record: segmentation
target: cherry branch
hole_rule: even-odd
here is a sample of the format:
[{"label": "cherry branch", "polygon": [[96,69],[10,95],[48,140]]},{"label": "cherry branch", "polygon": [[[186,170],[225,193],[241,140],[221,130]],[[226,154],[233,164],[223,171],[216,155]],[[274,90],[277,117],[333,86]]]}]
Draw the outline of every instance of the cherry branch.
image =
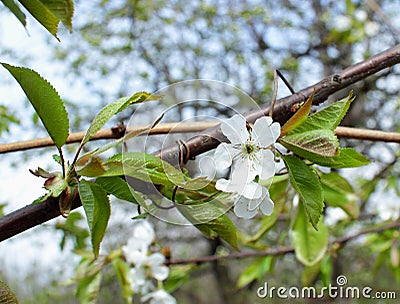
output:
[{"label": "cherry branch", "polygon": [[[289,253],[294,253],[294,247],[278,247],[280,248],[271,249],[260,251],[242,252],[225,255],[219,255],[208,256],[186,259],[177,259],[168,261],[164,264],[169,265],[196,264],[196,265],[221,260],[241,259],[246,258],[252,257],[269,256],[276,256],[283,255]],[[400,221],[396,221],[379,227],[369,228],[347,236],[345,237],[338,238],[330,242],[330,246],[337,244],[343,246],[350,241],[355,239],[363,235],[374,233],[378,233],[387,230],[400,227]]]},{"label": "cherry branch", "polygon": [[[378,141],[400,143],[400,133],[356,128],[342,127],[338,127],[335,129],[335,133],[338,137],[374,141]],[[146,135],[155,135],[175,133],[188,133],[199,132],[218,126],[220,123],[212,122],[202,122],[178,123],[166,123],[160,124],[151,129]],[[54,146],[54,143],[50,137],[4,144],[0,144],[0,154],[27,150],[32,149]],[[136,132],[142,130],[146,127],[144,124],[127,128],[121,126],[102,130],[95,134],[91,140],[117,139],[122,137],[125,132]],[[69,135],[66,141],[67,144],[82,142],[85,132],[77,132]]]},{"label": "cherry branch", "polygon": [[[298,104],[307,100],[315,90],[313,101],[314,106],[320,104],[326,100],[331,95],[373,74],[400,63],[400,44],[349,67],[344,70],[339,74],[330,75],[319,82],[287,97],[279,99],[274,107],[274,112],[273,119],[282,125],[296,112],[292,110],[294,105]],[[195,156],[216,148],[220,142],[227,142],[226,137],[222,134],[221,130],[218,126],[207,130],[203,133],[188,140],[186,144],[191,156]],[[156,153],[155,155],[173,164],[178,163],[180,152],[180,147],[176,145],[164,148]],[[265,106],[258,110],[253,111],[245,115],[247,122],[254,123],[259,117],[269,115],[270,106]],[[183,151],[183,159],[186,159],[186,155],[187,151]]]},{"label": "cherry branch", "polygon": [[[313,102],[315,104],[319,104],[326,100],[330,95],[363,79],[373,74],[395,65],[400,62],[400,44],[359,63],[349,67],[342,71],[342,73],[329,76],[316,84],[285,98],[281,98],[275,106],[273,119],[283,125],[293,114],[292,106],[304,101],[315,91]],[[51,198],[40,204],[27,206],[13,212],[0,218],[0,242],[26,230],[36,226],[60,215],[57,199]],[[196,156],[217,147],[220,142],[226,140],[218,126],[203,131],[203,133],[188,140],[186,144],[191,156]],[[180,149],[180,146],[176,145],[164,149],[154,154],[171,163],[178,163],[180,150],[185,154],[187,149]],[[250,112],[245,118],[252,123],[261,116],[268,115],[269,107],[265,107],[260,110]],[[81,204],[78,198],[74,203],[73,208],[78,208]],[[183,160],[187,156],[183,155]]]}]

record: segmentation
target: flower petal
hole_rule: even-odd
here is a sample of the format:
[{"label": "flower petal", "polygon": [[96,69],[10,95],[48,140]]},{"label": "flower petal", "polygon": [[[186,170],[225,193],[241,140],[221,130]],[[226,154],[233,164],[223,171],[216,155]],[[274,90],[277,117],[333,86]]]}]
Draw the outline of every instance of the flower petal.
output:
[{"label": "flower petal", "polygon": [[215,151],[214,156],[216,165],[218,168],[225,169],[231,166],[233,157],[234,157],[235,153],[237,150],[232,147],[232,146],[226,143],[221,143],[217,148]]},{"label": "flower petal", "polygon": [[177,303],[175,298],[164,290],[162,289],[155,291],[144,295],[144,296],[141,297],[141,302],[145,302],[151,299],[150,304],[158,303],[167,304],[175,304]]},{"label": "flower petal", "polygon": [[[272,123],[272,118],[264,116],[256,120],[256,121],[251,132],[252,137],[254,138],[257,146],[266,148],[275,143],[280,134],[280,127],[279,123]],[[277,131],[279,133],[277,136]],[[272,129],[272,125],[274,126]]]},{"label": "flower petal", "polygon": [[257,158],[258,158],[260,162],[261,168],[259,175],[260,179],[262,180],[266,180],[271,178],[275,175],[276,165],[275,167],[274,155],[272,151],[268,149],[262,149],[264,150],[259,150],[257,153]]},{"label": "flower petal", "polygon": [[234,208],[234,213],[239,217],[248,219],[253,217],[257,214],[257,210],[252,210],[251,212],[248,208],[248,206],[249,200],[243,197],[242,197],[240,198],[239,198]]},{"label": "flower petal", "polygon": [[152,242],[155,237],[155,234],[154,229],[152,224],[146,220],[139,220],[141,221],[137,221],[133,229],[133,236],[134,240],[133,241],[143,245],[144,246],[149,246]]},{"label": "flower petal", "polygon": [[248,157],[241,158],[241,157],[236,159],[232,167],[231,171],[231,179],[236,183],[247,183],[254,180],[255,177],[260,173],[261,169],[259,162],[254,162]]},{"label": "flower petal", "polygon": [[235,192],[230,189],[231,184],[231,181],[227,180],[223,178],[219,179],[218,179],[216,183],[216,189],[225,192],[230,192],[228,193]]},{"label": "flower petal", "polygon": [[153,277],[157,280],[162,281],[166,279],[168,277],[169,273],[169,268],[166,266],[157,266],[155,267],[151,267],[151,273]]},{"label": "flower petal", "polygon": [[273,135],[274,141],[275,141],[279,138],[281,131],[281,127],[279,123],[278,122],[274,122],[270,127],[271,130]]},{"label": "flower petal", "polygon": [[249,200],[248,207],[249,210],[252,211],[256,210],[262,202],[263,198],[261,197],[257,198],[256,198]]},{"label": "flower petal", "polygon": [[230,180],[223,179],[219,179],[216,183],[216,189],[222,191],[230,193],[234,193],[239,194],[239,195],[249,199],[258,198],[262,196],[262,186],[257,183],[253,182],[245,183],[235,183],[234,181]]},{"label": "flower petal", "polygon": [[244,144],[249,137],[249,134],[246,127],[246,119],[241,115],[236,114],[238,115],[235,115],[229,119],[221,123],[221,128],[222,132],[229,140],[232,144]]},{"label": "flower petal", "polygon": [[159,253],[154,253],[149,256],[148,259],[148,265],[152,266],[153,265],[162,265],[165,261],[165,256],[158,252]]},{"label": "flower petal", "polygon": [[251,182],[243,185],[242,184],[243,189],[241,193],[240,194],[246,198],[249,199],[253,199],[260,198],[262,195],[263,190],[262,189],[263,187],[259,184],[255,182]]},{"label": "flower petal", "polygon": [[274,202],[271,200],[267,189],[265,187],[265,191],[263,194],[263,198],[261,204],[259,205],[259,209],[260,209],[262,213],[268,216],[272,214],[274,207]]}]

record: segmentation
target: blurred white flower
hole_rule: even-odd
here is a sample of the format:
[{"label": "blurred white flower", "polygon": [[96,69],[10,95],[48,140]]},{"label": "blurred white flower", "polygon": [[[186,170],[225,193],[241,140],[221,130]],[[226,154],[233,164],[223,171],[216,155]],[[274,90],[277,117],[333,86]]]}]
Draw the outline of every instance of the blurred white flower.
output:
[{"label": "blurred white flower", "polygon": [[324,221],[327,226],[334,226],[339,222],[349,217],[347,213],[341,208],[337,207],[330,207],[325,209],[326,214],[325,215]]},{"label": "blurred white flower", "polygon": [[137,263],[139,259],[144,259],[147,255],[148,250],[155,237],[155,234],[153,226],[151,223],[145,220],[140,220],[135,223],[133,230],[133,236],[128,241],[126,245],[121,248],[126,259],[130,263]]},{"label": "blurred white flower", "polygon": [[400,204],[398,200],[396,199],[394,195],[388,194],[390,195],[386,195],[386,200],[384,201],[380,200],[377,204],[376,208],[377,212],[378,213],[380,218],[385,221],[388,220],[396,220],[400,218]]},{"label": "blurred white flower", "polygon": [[354,14],[354,18],[359,21],[362,22],[364,22],[367,18],[367,13],[366,11],[361,9],[356,9],[358,10],[355,10]]},{"label": "blurred white flower", "polygon": [[273,123],[272,118],[268,117],[263,117],[257,120],[249,133],[246,127],[246,121],[244,117],[240,115],[236,115],[221,124],[222,133],[228,138],[231,144],[223,143],[218,146],[215,152],[215,161],[218,168],[224,169],[232,166],[231,171],[231,179],[236,183],[247,183],[253,180],[258,175],[261,180],[272,178],[275,173],[274,153],[268,148],[274,144],[280,135],[280,127],[279,123]]},{"label": "blurred white flower", "polygon": [[155,279],[160,281],[165,280],[168,276],[169,272],[169,268],[168,267],[163,265],[165,261],[165,256],[160,253],[153,253],[145,259],[136,264],[139,267],[143,267],[148,270],[147,274]]},{"label": "blurred white flower", "polygon": [[350,29],[352,25],[352,21],[350,17],[345,15],[338,15],[333,19],[333,23],[332,25],[337,31],[342,32],[346,31]]},{"label": "blurred white flower", "polygon": [[176,304],[177,302],[175,298],[165,291],[166,290],[161,289],[148,294],[142,297],[141,300],[143,302],[150,300],[150,304]]},{"label": "blurred white flower", "polygon": [[367,36],[371,37],[376,35],[379,31],[380,27],[379,23],[375,22],[371,21],[373,22],[367,22],[365,25],[365,32]]},{"label": "blurred white flower", "polygon": [[145,268],[141,267],[134,267],[130,269],[130,273],[129,282],[133,292],[136,293],[143,294],[147,294],[152,291],[155,287],[151,280],[148,280],[146,276],[146,272]]}]

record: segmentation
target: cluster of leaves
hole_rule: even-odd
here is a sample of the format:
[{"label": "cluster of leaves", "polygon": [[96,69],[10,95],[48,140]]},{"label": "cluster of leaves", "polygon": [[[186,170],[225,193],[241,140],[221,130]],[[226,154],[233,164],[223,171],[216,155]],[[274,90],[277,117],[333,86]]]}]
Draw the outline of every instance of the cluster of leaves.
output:
[{"label": "cluster of leaves", "polygon": [[[340,148],[339,143],[334,131],[348,110],[354,98],[351,93],[348,97],[333,104],[309,116],[313,95],[307,101],[291,118],[282,128],[280,143],[299,157],[290,156],[282,156],[287,168],[292,186],[296,189],[304,203],[307,215],[312,225],[316,228],[321,213],[323,209],[323,202],[324,198],[323,191],[323,180],[321,181],[315,171],[299,158],[300,157],[313,163],[322,166],[333,168],[347,168],[363,166],[368,164],[369,160],[351,148]],[[334,187],[335,180],[329,183],[329,179],[325,178],[326,187],[330,186]],[[337,190],[337,186],[333,189]]]}]

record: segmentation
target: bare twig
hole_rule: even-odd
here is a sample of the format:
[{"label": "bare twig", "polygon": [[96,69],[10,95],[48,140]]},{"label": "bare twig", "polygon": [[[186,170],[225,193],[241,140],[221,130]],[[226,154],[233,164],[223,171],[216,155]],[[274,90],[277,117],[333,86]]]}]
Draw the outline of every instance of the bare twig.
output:
[{"label": "bare twig", "polygon": [[[378,141],[400,143],[400,133],[355,128],[343,127],[337,127],[335,132],[338,137],[374,141]],[[193,122],[189,123],[166,123],[158,125],[145,134],[154,135],[174,133],[190,133],[199,132],[220,125],[216,122]],[[5,144],[0,144],[0,154],[26,150],[46,147],[54,145],[54,142],[49,137],[35,140],[31,140]],[[112,132],[112,129],[106,129],[98,132],[92,140],[116,139],[122,136]],[[76,133],[72,133],[67,140],[67,144],[81,142],[84,132],[80,132]],[[145,125],[138,125],[138,126],[127,128],[127,132],[133,132],[144,129]]]},{"label": "bare twig", "polygon": [[[252,257],[267,256],[276,256],[283,255],[289,253],[294,253],[294,247],[280,247],[278,248],[261,251],[242,252],[225,255],[216,255],[208,256],[186,259],[179,259],[173,260],[166,262],[166,265],[195,264],[199,264],[221,260],[240,259]],[[335,244],[344,245],[350,241],[355,239],[363,235],[374,233],[378,233],[387,230],[400,227],[400,221],[396,221],[379,227],[369,228],[347,236],[345,237],[338,238],[329,243],[331,246]]]},{"label": "bare twig", "polygon": [[[305,101],[312,93],[315,90],[314,104],[318,104],[326,100],[328,96],[377,72],[395,65],[400,62],[400,44],[364,61],[349,67],[337,75],[332,75],[324,79],[318,83],[290,96],[280,99],[274,110],[274,120],[284,124],[293,114],[291,108],[294,104]],[[27,206],[0,218],[0,242],[26,230],[36,226],[60,215],[57,199],[50,199],[45,202],[40,204]],[[205,131],[200,135],[194,137],[186,141],[191,156],[196,156],[217,147],[220,142],[226,140],[218,126]],[[176,145],[164,149],[154,154],[171,163],[177,163],[179,156],[179,147]],[[269,107],[265,107],[260,110],[254,111],[245,116],[248,122],[253,123],[257,118],[267,115],[269,111]],[[81,202],[74,202],[73,209],[80,206]]]},{"label": "bare twig", "polygon": [[377,130],[362,129],[346,127],[337,127],[335,130],[335,134],[339,137],[343,138],[347,138],[363,140],[374,141],[391,142],[396,143],[400,143],[400,133],[394,132],[388,132]]}]

